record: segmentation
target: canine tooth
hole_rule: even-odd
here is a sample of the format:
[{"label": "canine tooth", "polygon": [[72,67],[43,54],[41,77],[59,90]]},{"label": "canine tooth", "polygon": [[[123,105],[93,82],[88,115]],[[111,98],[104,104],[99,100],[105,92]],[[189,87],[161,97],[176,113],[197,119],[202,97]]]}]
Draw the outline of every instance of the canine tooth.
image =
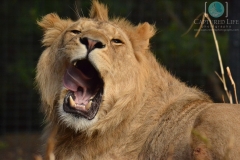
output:
[{"label": "canine tooth", "polygon": [[76,104],[73,99],[71,95],[69,98],[69,102],[71,107],[75,107],[76,105]]},{"label": "canine tooth", "polygon": [[94,95],[89,99],[91,100],[95,99],[94,98],[97,94],[99,90],[100,89],[98,89],[95,94],[96,95]]},{"label": "canine tooth", "polygon": [[76,60],[73,64],[75,67],[77,63],[77,62]]},{"label": "canine tooth", "polygon": [[91,99],[85,107],[86,110],[89,110],[92,104],[92,100]]}]

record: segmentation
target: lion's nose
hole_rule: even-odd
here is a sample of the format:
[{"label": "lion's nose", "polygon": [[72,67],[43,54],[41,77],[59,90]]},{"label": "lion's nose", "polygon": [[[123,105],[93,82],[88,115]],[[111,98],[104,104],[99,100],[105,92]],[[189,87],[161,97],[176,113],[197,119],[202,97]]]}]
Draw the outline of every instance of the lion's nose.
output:
[{"label": "lion's nose", "polygon": [[88,53],[96,48],[99,48],[100,49],[105,47],[105,45],[101,42],[97,40],[95,40],[85,37],[81,38],[80,37],[80,42],[83,44],[87,47]]}]

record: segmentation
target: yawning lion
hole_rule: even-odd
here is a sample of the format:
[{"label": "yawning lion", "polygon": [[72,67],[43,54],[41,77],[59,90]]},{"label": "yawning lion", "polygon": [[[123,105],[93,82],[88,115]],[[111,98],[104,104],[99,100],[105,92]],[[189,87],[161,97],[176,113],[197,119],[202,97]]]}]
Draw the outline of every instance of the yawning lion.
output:
[{"label": "yawning lion", "polygon": [[61,19],[58,15],[53,13],[45,16],[38,23],[44,31],[43,44],[46,48],[38,61],[36,79],[41,96],[43,110],[46,116],[46,125],[45,135],[51,135],[54,131],[54,148],[53,152],[57,160],[64,160],[119,159],[124,160],[141,159],[145,160],[150,159],[172,159],[176,160],[201,159],[207,160],[214,159],[240,159],[240,105],[218,104],[213,103],[207,95],[195,88],[188,87],[174,77],[159,64],[149,48],[149,40],[156,32],[155,27],[146,22],[136,26],[122,18],[109,19],[107,7],[94,0],[89,18],[83,17],[76,21],[68,19]]}]

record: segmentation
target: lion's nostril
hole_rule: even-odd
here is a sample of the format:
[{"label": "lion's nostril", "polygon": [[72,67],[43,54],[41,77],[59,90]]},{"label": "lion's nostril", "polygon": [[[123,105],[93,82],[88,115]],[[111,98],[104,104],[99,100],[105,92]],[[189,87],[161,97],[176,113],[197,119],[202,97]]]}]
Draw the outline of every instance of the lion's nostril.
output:
[{"label": "lion's nostril", "polygon": [[102,42],[98,42],[95,44],[95,48],[104,48],[105,46]]},{"label": "lion's nostril", "polygon": [[87,49],[89,44],[88,43],[88,38],[80,38],[80,42],[85,45],[86,45]]},{"label": "lion's nostril", "polygon": [[86,46],[89,52],[96,48],[99,48],[100,49],[105,47],[105,45],[101,42],[97,40],[95,40],[85,37],[81,38],[80,37],[80,42]]}]

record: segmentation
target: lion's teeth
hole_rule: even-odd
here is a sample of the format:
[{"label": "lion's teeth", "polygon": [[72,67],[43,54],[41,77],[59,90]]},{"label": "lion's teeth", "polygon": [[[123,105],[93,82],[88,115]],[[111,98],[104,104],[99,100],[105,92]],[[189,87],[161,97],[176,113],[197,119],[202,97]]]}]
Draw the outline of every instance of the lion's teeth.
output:
[{"label": "lion's teeth", "polygon": [[89,110],[92,104],[92,100],[91,99],[85,107],[86,110]]},{"label": "lion's teeth", "polygon": [[97,94],[99,90],[100,89],[98,89],[95,94],[96,95],[94,95],[89,99],[91,100],[95,99],[94,98]]},{"label": "lion's teeth", "polygon": [[71,107],[75,107],[76,105],[76,104],[71,96],[69,98],[69,103]]},{"label": "lion's teeth", "polygon": [[77,61],[72,64],[75,66],[76,66],[77,62]]}]

